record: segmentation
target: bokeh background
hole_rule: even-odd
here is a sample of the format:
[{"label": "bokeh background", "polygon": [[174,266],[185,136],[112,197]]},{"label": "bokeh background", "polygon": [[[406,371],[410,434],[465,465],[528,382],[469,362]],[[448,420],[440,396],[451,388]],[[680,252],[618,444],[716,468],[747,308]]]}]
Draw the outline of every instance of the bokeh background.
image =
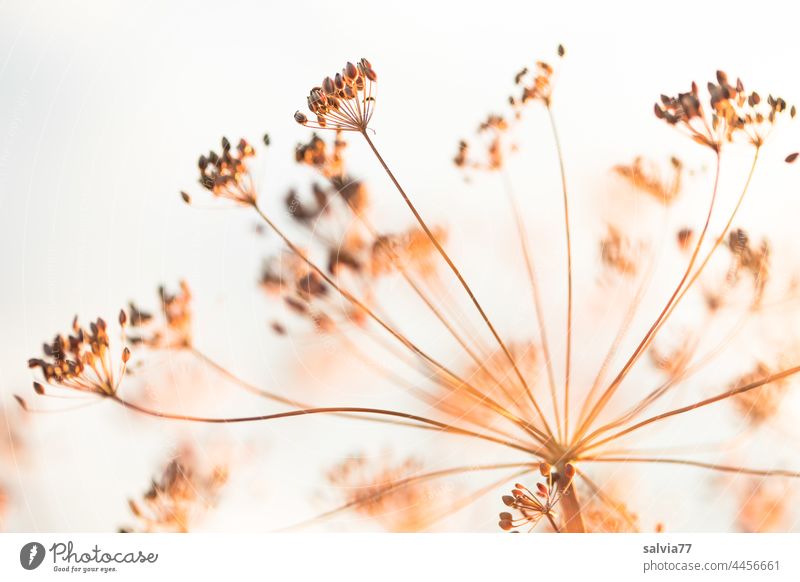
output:
[{"label": "bokeh background", "polygon": [[[743,78],[748,86],[799,102],[797,6],[787,2],[763,7],[747,2],[452,2],[381,4],[373,2],[56,2],[8,0],[0,3],[0,387],[6,425],[22,445],[3,455],[0,476],[10,499],[3,528],[14,531],[108,531],[131,522],[126,499],[141,495],[178,442],[194,441],[206,457],[229,456],[232,476],[220,509],[205,521],[204,529],[270,530],[325,508],[322,470],[351,451],[429,451],[431,435],[353,426],[329,419],[232,428],[183,426],[144,420],[102,403],[75,411],[22,416],[11,396],[20,392],[33,402],[26,362],[54,332],[66,330],[74,315],[112,318],[129,299],[154,307],[156,285],[187,279],[195,293],[197,345],[251,381],[320,402],[378,402],[374,379],[329,365],[340,356],[336,346],[317,338],[283,341],[269,333],[270,307],[256,284],[262,257],[277,245],[273,237],[256,235],[254,217],[234,209],[188,209],[177,194],[182,188],[196,193],[196,156],[218,144],[221,135],[258,141],[268,131],[272,144],[253,166],[266,207],[278,210],[287,187],[307,184],[309,174],[293,162],[293,147],[310,134],[291,119],[312,86],[348,61],[366,55],[379,73],[379,102],[372,126],[383,153],[427,217],[451,228],[451,244],[480,293],[493,299],[500,325],[507,333],[517,333],[514,310],[503,311],[506,275],[520,266],[503,254],[513,246],[512,222],[496,185],[486,179],[467,184],[451,162],[457,144],[487,113],[502,108],[517,70],[541,58],[554,60],[559,42],[568,49],[559,74],[556,104],[576,206],[578,266],[592,262],[604,215],[659,217],[658,212],[616,197],[609,167],[643,153],[661,159],[678,153],[693,171],[684,210],[703,207],[710,156],[654,119],[651,106],[659,94],[685,90],[691,80],[710,80],[718,67]],[[669,529],[728,530],[734,502],[691,472],[652,471],[646,479],[624,481],[647,528],[669,509]],[[798,174],[781,159],[800,144],[796,127],[774,136],[741,221],[771,238],[787,265],[797,265]],[[215,414],[269,412],[270,404],[238,395],[209,370],[177,356],[160,362],[163,378],[130,393],[153,392],[165,407]],[[559,185],[549,132],[542,116],[533,115],[513,172],[539,243],[558,236]],[[348,154],[353,171],[372,186],[375,215],[391,226],[412,224],[365,145],[354,140]],[[554,282],[548,297],[553,314],[563,311],[563,277],[556,251],[543,260],[543,279]],[[723,181],[729,202],[746,171],[747,155],[733,154]],[[491,529],[499,504],[495,500],[464,518]],[[576,352],[590,348],[600,331],[584,316]],[[619,297],[614,289],[585,308],[609,309]],[[461,445],[447,442],[433,461],[445,464]],[[656,242],[672,236],[668,221],[654,220]],[[774,455],[776,462],[796,460],[797,442]],[[693,436],[712,442],[711,425],[700,423]],[[351,516],[341,528],[371,527]],[[594,275],[588,268],[577,279],[589,286]]]}]

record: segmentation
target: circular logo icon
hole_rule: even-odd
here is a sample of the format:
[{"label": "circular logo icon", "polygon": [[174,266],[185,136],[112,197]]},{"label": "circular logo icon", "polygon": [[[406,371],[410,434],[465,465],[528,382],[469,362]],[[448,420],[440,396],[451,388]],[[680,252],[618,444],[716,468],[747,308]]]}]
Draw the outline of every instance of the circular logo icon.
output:
[{"label": "circular logo icon", "polygon": [[44,559],[46,552],[44,546],[37,542],[29,542],[23,546],[20,552],[20,562],[23,568],[27,570],[33,570],[40,566]]}]

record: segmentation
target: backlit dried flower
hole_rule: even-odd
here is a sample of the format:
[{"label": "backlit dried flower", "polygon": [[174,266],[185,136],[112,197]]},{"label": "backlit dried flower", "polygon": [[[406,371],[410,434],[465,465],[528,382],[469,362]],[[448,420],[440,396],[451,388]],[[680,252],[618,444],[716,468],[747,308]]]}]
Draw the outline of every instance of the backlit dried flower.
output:
[{"label": "backlit dried flower", "polygon": [[369,61],[363,58],[356,64],[348,62],[341,72],[332,77],[326,77],[321,85],[312,89],[307,99],[308,109],[315,115],[316,121],[309,120],[306,115],[298,111],[294,117],[297,122],[305,126],[326,129],[365,132],[373,114],[375,105],[374,87],[377,77]]},{"label": "backlit dried flower", "polygon": [[587,532],[594,533],[639,533],[638,516],[630,511],[623,503],[609,499],[604,496],[602,500],[594,497],[582,511],[583,517]]},{"label": "backlit dried flower", "polygon": [[189,447],[183,447],[167,465],[159,478],[153,480],[149,489],[140,501],[129,500],[129,507],[141,526],[136,530],[144,532],[183,533],[191,531],[210,508],[216,505],[221,490],[228,478],[228,468],[223,465],[217,465],[207,470],[203,470],[193,450]]}]

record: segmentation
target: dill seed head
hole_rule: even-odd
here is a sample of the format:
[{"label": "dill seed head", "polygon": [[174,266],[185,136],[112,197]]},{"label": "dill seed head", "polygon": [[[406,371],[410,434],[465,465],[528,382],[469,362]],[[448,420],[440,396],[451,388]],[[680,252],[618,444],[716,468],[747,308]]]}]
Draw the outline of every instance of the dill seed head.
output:
[{"label": "dill seed head", "polygon": [[[158,478],[153,480],[150,487],[139,501],[129,500],[128,505],[131,512],[137,519],[140,526],[137,530],[143,532],[182,533],[189,532],[210,507],[216,504],[222,489],[228,479],[228,467],[220,464],[208,468],[202,466],[195,452],[190,446],[186,445],[170,460]],[[124,531],[134,531],[127,527]]]},{"label": "dill seed head", "polygon": [[375,87],[377,76],[368,60],[363,58],[356,65],[349,61],[340,73],[336,73],[334,77],[326,77],[319,86],[312,88],[307,99],[307,107],[315,117],[315,121],[309,120],[307,116],[299,111],[294,114],[295,121],[305,126],[324,129],[365,132],[374,112],[375,102]]}]

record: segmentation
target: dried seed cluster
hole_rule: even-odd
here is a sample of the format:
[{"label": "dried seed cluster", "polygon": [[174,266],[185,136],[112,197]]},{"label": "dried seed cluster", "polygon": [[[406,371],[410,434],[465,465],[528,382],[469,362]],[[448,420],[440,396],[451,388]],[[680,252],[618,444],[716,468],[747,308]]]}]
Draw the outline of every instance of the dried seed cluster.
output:
[{"label": "dried seed cluster", "polygon": [[[234,150],[227,138],[223,137],[221,143],[221,150],[219,154],[212,150],[206,155],[199,156],[198,164],[200,175],[199,181],[201,185],[215,196],[228,199],[240,204],[249,206],[256,205],[256,191],[246,163],[247,159],[255,155],[255,149],[245,140],[241,138]],[[189,200],[188,194],[182,193],[184,200]]]},{"label": "dried seed cluster", "polygon": [[312,88],[307,99],[308,109],[315,115],[316,121],[310,121],[306,115],[299,111],[293,116],[297,122],[308,127],[365,132],[373,114],[375,105],[374,87],[377,77],[369,61],[363,58],[356,64],[348,62],[341,72],[332,77],[326,77],[320,86]]},{"label": "dried seed cluster", "polygon": [[706,108],[696,83],[692,83],[691,89],[687,92],[672,96],[662,95],[660,102],[655,104],[654,111],[656,116],[671,125],[681,127],[695,141],[718,152],[724,143],[733,141],[736,136],[742,134],[753,146],[760,147],[770,130],[781,114],[788,112],[792,119],[796,113],[795,106],[788,107],[786,101],[779,97],[768,96],[765,103],[757,92],[747,93],[741,80],[737,79],[735,84],[730,83],[727,74],[717,70],[716,81],[707,83],[708,97]]},{"label": "dried seed cluster", "polygon": [[[120,355],[121,365],[116,366],[111,356],[106,322],[100,318],[91,323],[88,330],[80,326],[77,317],[73,320],[72,328],[73,333],[67,336],[57,335],[52,342],[43,346],[44,358],[31,358],[28,362],[29,369],[39,369],[46,383],[75,390],[107,396],[115,395],[131,353],[127,347],[123,348]],[[44,387],[38,382],[33,383],[37,393],[44,394]]]}]

